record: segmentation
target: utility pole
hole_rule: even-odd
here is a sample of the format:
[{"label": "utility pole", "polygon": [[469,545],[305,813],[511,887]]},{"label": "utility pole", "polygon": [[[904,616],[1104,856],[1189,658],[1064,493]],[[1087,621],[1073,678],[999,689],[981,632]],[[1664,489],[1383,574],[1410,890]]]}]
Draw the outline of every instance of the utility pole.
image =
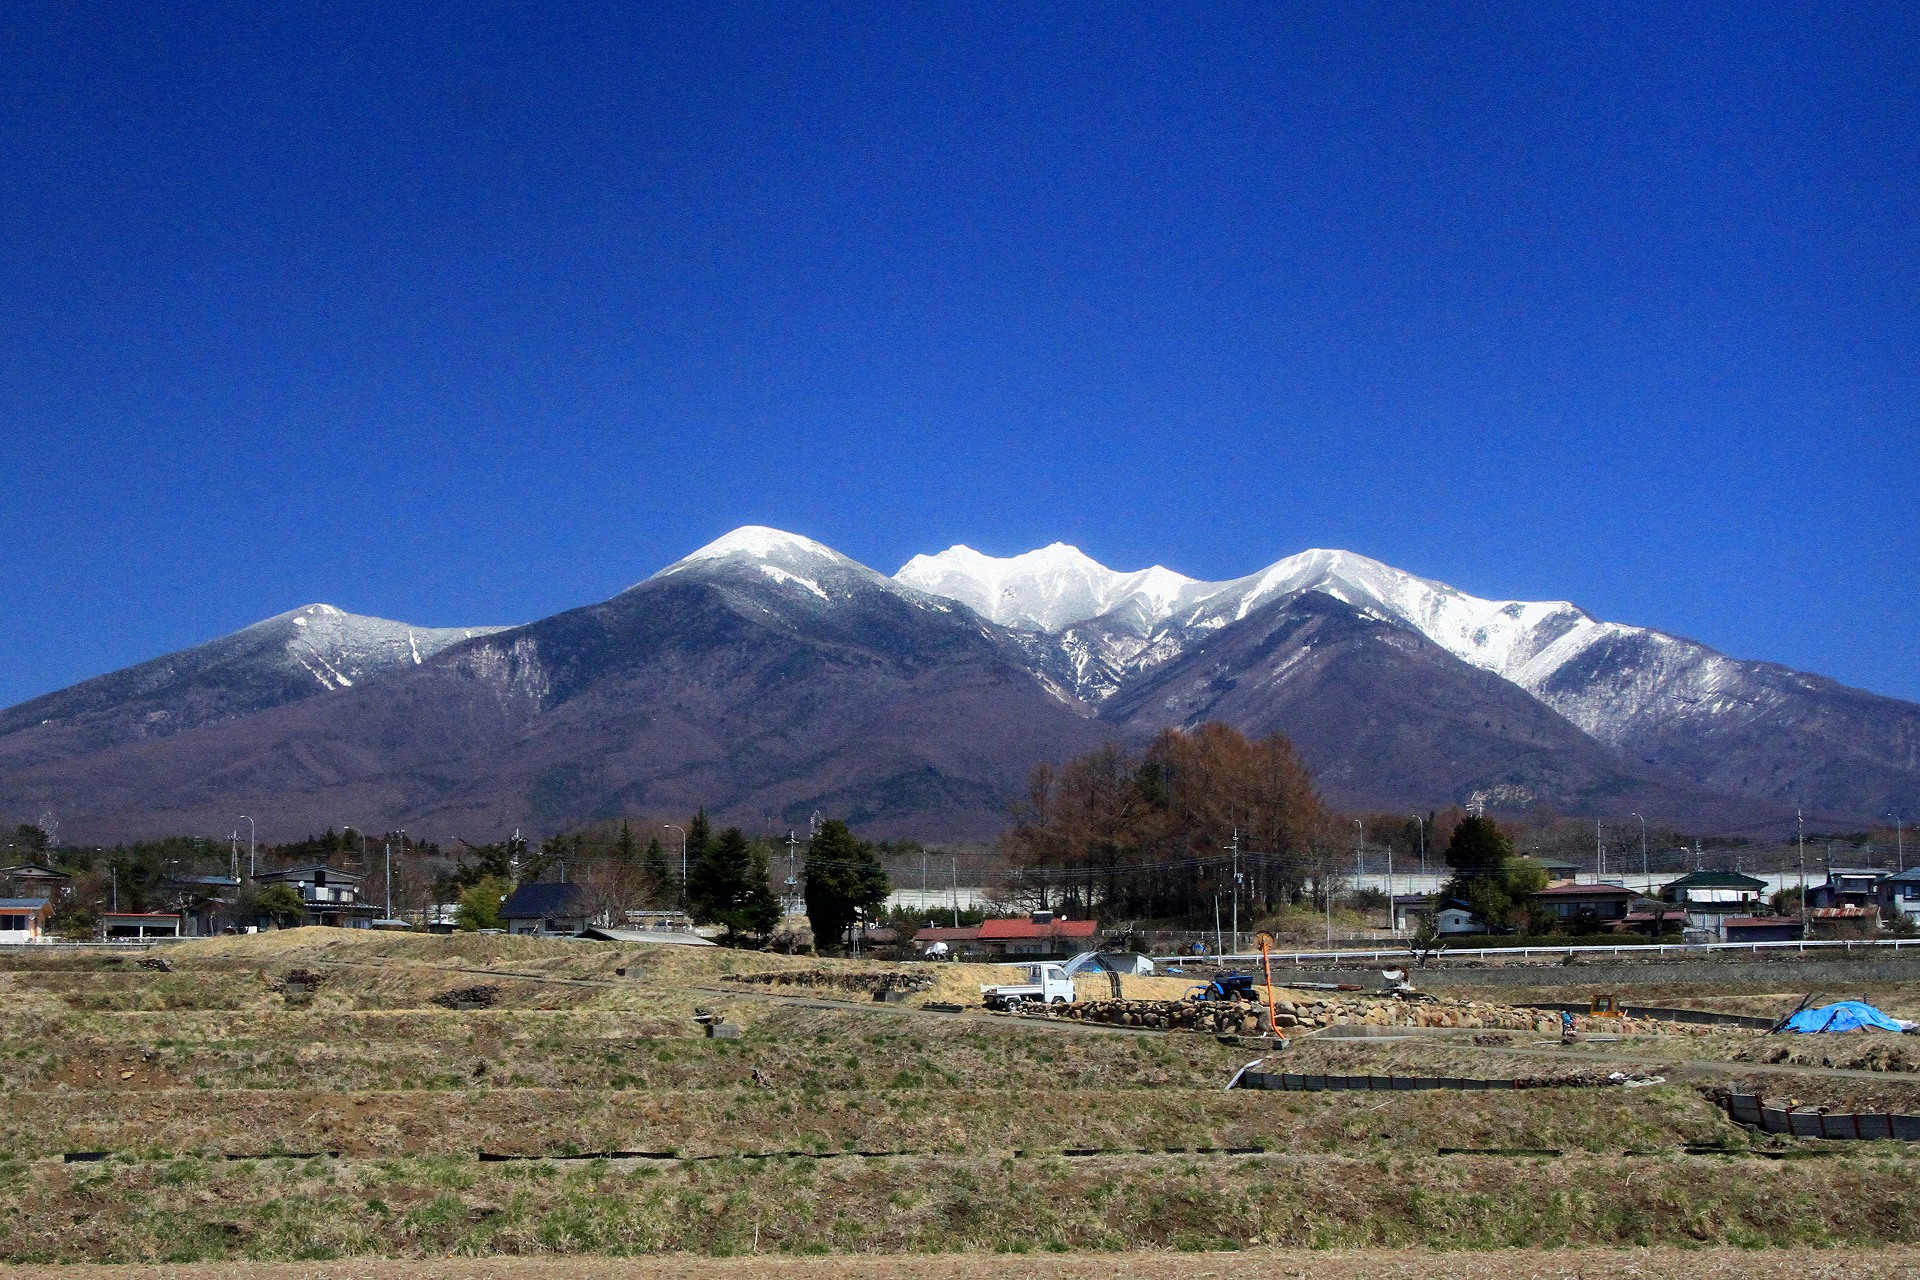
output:
[{"label": "utility pole", "polygon": [[1221,921],[1220,896],[1216,891],[1213,895],[1213,902],[1215,909],[1215,930],[1216,936],[1215,957],[1225,954],[1222,934]]},{"label": "utility pole", "polygon": [[239,877],[238,870],[237,841],[237,828],[230,837],[230,864],[233,878],[237,881]]},{"label": "utility pole", "polygon": [[1897,860],[1896,873],[1904,872],[1903,815],[1896,811],[1890,811],[1887,816],[1894,820],[1896,831],[1896,844]]},{"label": "utility pole", "polygon": [[[795,865],[798,841],[794,831],[790,829],[786,840],[787,850],[787,874],[785,883],[787,903],[786,908],[789,914],[794,914],[798,896],[796,892],[797,883]],[[924,896],[924,864],[923,866],[923,898]]]},{"label": "utility pole", "polygon": [[1602,824],[1596,819],[1596,881],[1603,880],[1605,875],[1605,861]]},{"label": "utility pole", "polygon": [[385,918],[389,920],[393,919],[392,902],[391,850],[391,838],[390,833],[384,841],[385,865]]},{"label": "utility pole", "polygon": [[1230,850],[1232,857],[1232,934],[1234,939],[1233,953],[1238,955],[1240,947],[1240,934],[1238,924],[1238,907],[1241,877],[1238,867],[1239,845],[1236,826],[1233,832],[1232,841],[1226,848]]},{"label": "utility pole", "polygon": [[241,820],[249,821],[250,830],[249,845],[249,866],[248,875],[250,879],[254,877],[256,870],[256,845],[257,829],[253,818],[247,815],[240,815]]},{"label": "utility pole", "polygon": [[1799,873],[1800,901],[1800,913],[1804,939],[1808,914],[1806,890],[1806,870],[1804,846],[1804,821],[1803,812],[1797,808],[1796,812]]},{"label": "utility pole", "polygon": [[118,913],[117,870],[117,866],[110,864],[110,876],[112,896],[112,908],[114,912]]},{"label": "utility pole", "polygon": [[959,928],[959,914],[957,888],[957,855],[950,855],[950,866],[953,919],[953,927]]},{"label": "utility pole", "polygon": [[1643,865],[1643,893],[1650,887],[1647,826],[1644,817],[1636,813],[1630,815],[1638,820],[1641,825]]},{"label": "utility pole", "polygon": [[1424,816],[1419,814],[1413,814],[1416,820],[1419,840],[1419,862],[1420,874],[1424,877],[1427,873],[1424,839]]},{"label": "utility pole", "polygon": [[1322,887],[1325,899],[1326,919],[1326,942],[1331,949],[1333,942],[1333,904],[1331,868],[1333,855],[1329,854],[1328,861],[1322,875],[1326,882]]},{"label": "utility pole", "polygon": [[1386,852],[1386,864],[1389,932],[1398,933],[1394,906],[1394,882],[1391,840],[1384,841]]}]

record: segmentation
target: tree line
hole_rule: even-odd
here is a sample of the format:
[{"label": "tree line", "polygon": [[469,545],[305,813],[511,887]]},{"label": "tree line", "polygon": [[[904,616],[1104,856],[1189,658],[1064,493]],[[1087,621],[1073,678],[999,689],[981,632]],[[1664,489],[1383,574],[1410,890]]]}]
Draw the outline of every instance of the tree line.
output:
[{"label": "tree line", "polygon": [[1352,854],[1341,820],[1323,801],[1291,742],[1280,734],[1252,740],[1223,724],[1207,723],[1191,731],[1166,730],[1137,755],[1112,743],[1058,767],[1038,766],[998,845],[1009,865],[1015,894],[1032,904],[1075,914],[1143,918],[1210,917],[1216,896],[1231,894],[1237,865],[1241,904],[1270,912],[1307,894],[1323,895],[1335,887],[1341,862]]}]

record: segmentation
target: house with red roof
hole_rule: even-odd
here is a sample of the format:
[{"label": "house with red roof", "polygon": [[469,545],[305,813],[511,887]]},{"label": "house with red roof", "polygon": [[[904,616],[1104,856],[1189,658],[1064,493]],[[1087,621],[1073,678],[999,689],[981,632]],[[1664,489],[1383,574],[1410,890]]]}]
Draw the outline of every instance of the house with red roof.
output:
[{"label": "house with red roof", "polygon": [[1037,911],[1026,919],[986,920],[979,927],[978,941],[983,949],[1006,958],[1029,958],[1062,957],[1093,949],[1099,932],[1098,921],[1057,919],[1051,911]]}]

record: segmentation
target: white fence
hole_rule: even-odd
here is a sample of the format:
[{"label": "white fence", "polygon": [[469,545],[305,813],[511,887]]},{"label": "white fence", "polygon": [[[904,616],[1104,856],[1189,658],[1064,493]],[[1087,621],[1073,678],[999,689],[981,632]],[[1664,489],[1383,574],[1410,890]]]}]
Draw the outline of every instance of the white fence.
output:
[{"label": "white fence", "polygon": [[[1758,953],[1780,951],[1821,951],[1883,948],[1920,950],[1920,938],[1716,943],[1662,943],[1544,947],[1466,948],[1447,947],[1434,956],[1474,958],[1513,958],[1523,960],[1591,956],[1640,957],[1719,952]],[[1297,963],[1337,961],[1370,961],[1413,957],[1416,953],[1408,947],[1371,950],[1330,950],[1270,953],[1270,960]],[[1260,960],[1260,952],[1216,956],[1218,960],[1244,962]]]}]

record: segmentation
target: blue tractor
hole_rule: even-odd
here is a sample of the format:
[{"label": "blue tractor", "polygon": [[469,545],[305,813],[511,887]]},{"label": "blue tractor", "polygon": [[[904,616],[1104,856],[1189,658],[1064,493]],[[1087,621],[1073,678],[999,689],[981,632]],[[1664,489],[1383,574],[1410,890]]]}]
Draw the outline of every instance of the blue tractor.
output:
[{"label": "blue tractor", "polygon": [[1192,988],[1186,995],[1186,999],[1198,1001],[1241,1001],[1252,1002],[1258,999],[1254,989],[1254,978],[1249,974],[1227,974],[1216,978],[1204,985]]}]

